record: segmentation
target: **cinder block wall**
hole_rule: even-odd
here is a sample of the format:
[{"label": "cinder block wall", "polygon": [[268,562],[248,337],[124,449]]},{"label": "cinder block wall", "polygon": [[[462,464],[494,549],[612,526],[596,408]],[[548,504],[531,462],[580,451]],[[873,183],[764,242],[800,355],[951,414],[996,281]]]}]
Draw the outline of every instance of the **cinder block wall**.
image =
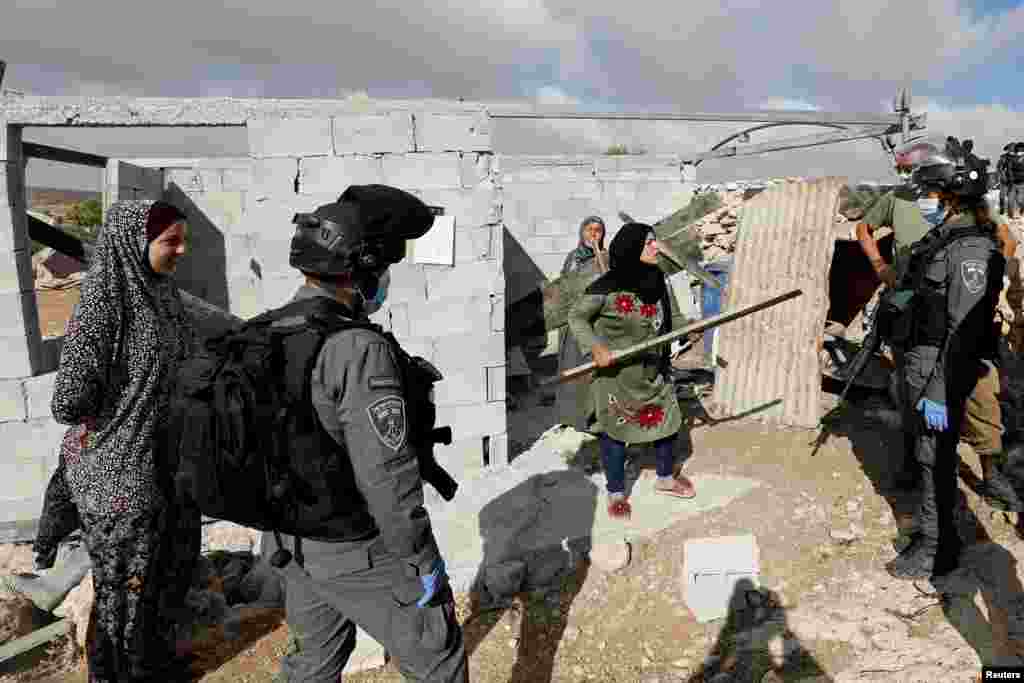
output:
[{"label": "cinder block wall", "polygon": [[5,119],[0,118],[0,319],[4,320],[0,334],[0,440],[4,445],[0,459],[0,540],[24,534],[34,528],[34,519],[38,517],[46,481],[56,465],[59,442],[64,430],[52,418],[49,408],[53,375],[33,377],[33,367],[39,366],[42,349],[39,339],[27,229],[24,185],[24,165],[21,155],[21,128],[6,125]]},{"label": "cinder block wall", "polygon": [[481,467],[487,449],[492,462],[504,461],[507,448],[504,389],[503,283],[499,234],[501,218],[500,188],[494,176],[489,125],[485,115],[402,111],[317,118],[265,118],[249,121],[251,182],[241,223],[227,236],[228,278],[232,312],[245,317],[286,302],[302,282],[302,275],[288,266],[288,247],[293,230],[291,215],[336,200],[349,184],[384,183],[410,191],[430,204],[443,206],[456,222],[454,266],[415,264],[415,243],[410,245],[408,259],[392,268],[388,304],[373,317],[412,352],[433,362],[446,377],[435,389],[439,425],[451,425],[455,441],[449,446],[438,446],[437,458],[457,476]]},{"label": "cinder block wall", "polygon": [[[454,266],[417,264],[413,242],[407,260],[393,268],[389,302],[375,317],[412,352],[433,361],[446,377],[436,388],[439,425],[451,424],[455,443],[437,448],[437,457],[458,479],[483,466],[485,452],[491,463],[505,463],[508,450],[505,403],[505,296],[538,276],[555,277],[567,252],[575,245],[579,220],[593,212],[605,218],[611,237],[621,225],[618,210],[650,223],[684,205],[692,194],[692,183],[682,181],[677,159],[654,157],[535,157],[495,155],[491,145],[491,123],[483,111],[426,111],[408,107],[400,111],[319,115],[313,110],[298,117],[262,116],[247,120],[250,154],[245,159],[129,160],[131,164],[164,169],[164,196],[188,211],[193,230],[193,252],[178,274],[183,288],[246,318],[287,302],[301,283],[301,275],[287,266],[292,214],[336,199],[349,184],[383,182],[411,191],[429,203],[443,206],[456,220]],[[41,356],[59,353],[59,345],[33,341],[30,331],[37,330],[25,217],[20,129],[0,119],[0,265],[0,310],[6,323],[0,333],[0,434],[9,446],[0,457],[0,540],[31,534],[64,430],[48,413],[54,373],[33,376],[33,369],[56,367]],[[507,240],[514,240],[519,261],[506,260]]]},{"label": "cinder block wall", "polygon": [[683,178],[678,157],[644,156],[597,156],[555,157],[502,155],[500,159],[501,182],[503,189],[503,221],[508,232],[506,239],[515,240],[517,259],[510,257],[506,263],[506,280],[509,298],[514,300],[531,289],[535,275],[530,272],[530,263],[523,263],[521,258],[524,253],[543,275],[549,278],[557,277],[566,256],[577,244],[579,224],[587,215],[599,215],[607,225],[606,247],[623,223],[618,214],[622,210],[638,221],[653,223],[687,204],[693,195],[693,180]]}]

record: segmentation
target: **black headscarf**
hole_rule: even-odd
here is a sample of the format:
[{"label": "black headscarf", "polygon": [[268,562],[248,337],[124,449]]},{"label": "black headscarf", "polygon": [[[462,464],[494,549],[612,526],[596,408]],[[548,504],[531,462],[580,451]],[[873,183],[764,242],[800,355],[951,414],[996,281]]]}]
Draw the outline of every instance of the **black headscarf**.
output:
[{"label": "black headscarf", "polygon": [[[663,271],[658,266],[641,262],[640,258],[648,236],[654,234],[653,227],[640,223],[628,223],[622,227],[612,240],[609,249],[610,258],[609,271],[589,286],[586,293],[604,295],[613,292],[631,292],[636,294],[644,304],[652,304],[660,301],[667,302],[668,292]],[[666,318],[670,310],[666,307]]]}]

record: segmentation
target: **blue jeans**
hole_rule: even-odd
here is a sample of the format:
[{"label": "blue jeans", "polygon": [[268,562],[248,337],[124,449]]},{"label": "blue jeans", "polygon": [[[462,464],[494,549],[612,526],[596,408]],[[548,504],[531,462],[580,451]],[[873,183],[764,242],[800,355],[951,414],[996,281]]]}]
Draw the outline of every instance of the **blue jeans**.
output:
[{"label": "blue jeans", "polygon": [[[599,438],[600,453],[607,480],[606,488],[609,494],[625,493],[625,470],[626,448],[624,443],[613,439],[602,433]],[[674,434],[653,442],[656,456],[656,472],[658,477],[669,477],[673,475],[675,456],[674,448],[677,435]]]}]

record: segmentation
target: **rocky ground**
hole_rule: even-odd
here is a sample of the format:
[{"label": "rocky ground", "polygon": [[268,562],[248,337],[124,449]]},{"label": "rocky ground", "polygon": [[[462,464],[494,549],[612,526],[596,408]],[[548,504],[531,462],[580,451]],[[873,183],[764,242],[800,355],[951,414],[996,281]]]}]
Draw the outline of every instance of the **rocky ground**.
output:
[{"label": "rocky ground", "polygon": [[[630,559],[599,549],[558,587],[520,595],[499,609],[471,615],[468,595],[457,596],[469,651],[472,680],[490,683],[578,682],[701,683],[800,681],[956,682],[977,680],[982,663],[1020,662],[1024,656],[1024,589],[1017,574],[1024,548],[1015,518],[986,508],[974,493],[980,468],[974,454],[963,448],[961,534],[972,543],[962,558],[963,569],[941,587],[892,580],[881,567],[895,554],[915,498],[889,487],[899,435],[868,418],[862,395],[840,414],[825,445],[815,451],[813,432],[765,428],[748,420],[711,425],[695,420],[692,432],[692,454],[684,468],[690,476],[725,474],[758,480],[762,485],[726,506],[690,517],[634,547]],[[240,600],[240,585],[253,566],[251,538],[226,528],[206,540],[209,571],[196,593],[194,627],[188,635],[197,656],[196,679],[206,682],[270,682],[289,641],[282,610],[256,600]],[[745,595],[746,608],[733,610],[727,618],[701,624],[685,603],[684,547],[687,540],[747,534],[756,537],[760,559],[759,585]],[[64,612],[80,624],[74,633],[0,665],[0,682],[86,682],[78,644],[90,589],[86,581],[70,598]],[[541,392],[524,393],[509,416],[510,454],[522,458],[551,425],[550,406]],[[717,187],[726,203],[700,225],[708,253],[729,253],[747,187]],[[48,620],[19,599],[0,596],[0,644]],[[31,570],[31,555],[26,545],[0,546],[0,573]],[[402,681],[393,663],[345,678],[362,683]],[[68,306],[69,292],[47,292],[55,309]]]},{"label": "rocky ground", "polygon": [[[635,548],[628,567],[598,553],[558,588],[519,596],[506,608],[470,616],[467,596],[459,596],[460,614],[471,651],[472,680],[529,682],[640,681],[644,683],[688,681],[972,681],[982,665],[1021,651],[990,605],[1013,609],[1024,592],[1016,575],[1016,559],[1024,550],[1011,521],[982,506],[973,491],[978,467],[975,456],[965,449],[963,535],[976,541],[963,560],[969,568],[943,589],[953,593],[940,600],[931,584],[894,581],[881,568],[895,554],[898,520],[913,508],[913,498],[887,489],[896,435],[866,421],[855,409],[834,427],[834,436],[812,457],[812,433],[763,428],[749,422],[694,428],[692,458],[686,463],[687,474],[730,474],[759,480],[764,485],[728,506],[689,518]],[[760,550],[761,590],[751,595],[750,608],[732,612],[727,618],[702,625],[684,603],[683,547],[687,539],[754,534]],[[268,610],[250,620],[236,641],[225,637],[222,625],[208,629],[197,676],[202,681],[270,681],[288,639],[279,611]],[[76,659],[69,638],[55,643],[25,671],[0,675],[0,681],[85,681],[84,671],[67,669]],[[365,683],[402,680],[393,664],[347,678]],[[5,548],[9,568],[29,561],[25,548]],[[521,409],[539,419],[545,408],[536,395]],[[17,614],[17,603],[7,602],[8,614]]]}]

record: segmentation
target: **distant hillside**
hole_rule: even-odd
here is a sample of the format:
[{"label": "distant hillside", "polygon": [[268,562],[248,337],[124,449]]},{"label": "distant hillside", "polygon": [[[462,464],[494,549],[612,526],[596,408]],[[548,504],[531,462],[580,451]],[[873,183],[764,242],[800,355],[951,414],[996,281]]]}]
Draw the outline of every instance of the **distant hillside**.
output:
[{"label": "distant hillside", "polygon": [[93,199],[102,201],[102,193],[78,190],[69,190],[45,187],[27,187],[27,201],[29,209],[47,213],[56,218],[63,218],[72,206],[82,201]]}]

